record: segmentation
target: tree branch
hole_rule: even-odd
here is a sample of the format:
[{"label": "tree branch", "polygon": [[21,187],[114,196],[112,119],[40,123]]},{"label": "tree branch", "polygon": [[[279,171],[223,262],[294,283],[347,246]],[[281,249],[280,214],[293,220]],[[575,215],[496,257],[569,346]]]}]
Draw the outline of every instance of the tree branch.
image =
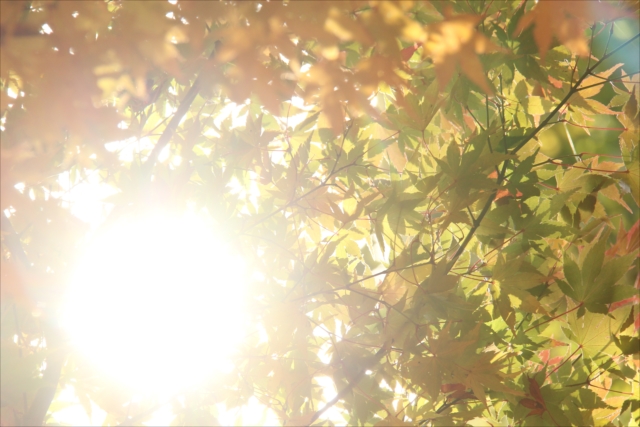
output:
[{"label": "tree branch", "polygon": [[[161,151],[170,141],[184,116],[188,112],[191,105],[197,96],[201,88],[202,82],[202,71],[196,79],[180,104],[169,123],[164,130],[150,154],[142,166],[142,175],[144,179],[150,177],[152,169],[156,162]],[[213,50],[209,56],[209,60],[213,59],[221,41],[217,41]]]},{"label": "tree branch", "polygon": [[608,54],[604,56],[592,66],[588,68],[573,86],[567,94],[556,107],[529,135],[525,136],[521,142],[510,152],[514,154],[518,151],[545,127],[551,119],[568,101],[573,95],[579,91],[579,87],[586,77],[605,60],[632,42],[640,37],[640,33],[635,36],[612,51]]},{"label": "tree branch", "polygon": [[[567,94],[558,104],[550,114],[534,129],[527,135],[523,139],[510,153],[515,154],[543,129],[556,114],[560,111],[573,95],[579,91],[579,86],[589,74],[605,60],[612,55],[632,42],[640,37],[640,33],[635,36],[615,49],[603,57],[585,71],[572,87]],[[473,226],[449,263],[447,267],[447,273],[454,266],[457,259],[461,256],[477,230],[482,220],[489,210],[497,194],[497,189],[491,195],[473,225]],[[497,183],[499,186],[504,179],[508,161],[503,162],[502,170],[497,179]]]}]

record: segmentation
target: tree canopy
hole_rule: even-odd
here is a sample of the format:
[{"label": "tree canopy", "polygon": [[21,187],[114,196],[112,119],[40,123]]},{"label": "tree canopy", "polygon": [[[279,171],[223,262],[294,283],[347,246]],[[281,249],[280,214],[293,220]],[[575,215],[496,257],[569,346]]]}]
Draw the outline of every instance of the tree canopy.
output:
[{"label": "tree canopy", "polygon": [[[638,250],[640,245],[640,102],[638,1],[457,0],[443,1],[53,1],[0,1],[0,67],[2,256],[1,261],[1,425],[54,425],[67,404],[65,390],[72,385],[75,402],[89,413],[97,407],[106,413],[104,425],[143,425],[161,407],[170,406],[174,425],[218,425],[218,404],[235,409],[255,399],[284,425],[557,426],[640,425],[640,314]],[[65,292],[89,237],[128,215],[162,211],[182,212],[189,208],[205,213],[253,271],[244,296],[256,334],[249,334],[237,347],[231,372],[167,399],[135,397],[115,381],[88,368],[59,324]],[[128,290],[114,287],[116,299],[129,299]],[[88,182],[91,194],[77,195]]]}]

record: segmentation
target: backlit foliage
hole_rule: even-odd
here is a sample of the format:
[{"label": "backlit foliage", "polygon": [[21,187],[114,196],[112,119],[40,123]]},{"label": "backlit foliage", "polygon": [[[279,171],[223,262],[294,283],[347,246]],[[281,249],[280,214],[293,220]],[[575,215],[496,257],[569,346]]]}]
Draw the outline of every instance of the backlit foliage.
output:
[{"label": "backlit foliage", "polygon": [[[242,407],[253,395],[286,425],[410,425],[443,426],[637,425],[640,421],[638,271],[640,172],[637,2],[519,1],[352,1],[224,2],[179,0],[171,2],[69,1],[0,1],[2,280],[2,425],[53,423],[61,391],[70,383],[87,412],[94,402],[107,413],[106,425],[143,423],[161,402],[146,400],[129,403],[132,396],[78,364],[57,325],[61,296],[88,229],[71,197],[72,187],[89,181],[110,187],[112,195],[104,200],[107,222],[133,210],[205,208],[228,233],[256,271],[250,286],[252,314],[263,332],[243,342],[233,373],[173,402],[174,425],[215,425],[215,403]],[[323,376],[332,379],[338,394],[328,401],[320,383]]]}]

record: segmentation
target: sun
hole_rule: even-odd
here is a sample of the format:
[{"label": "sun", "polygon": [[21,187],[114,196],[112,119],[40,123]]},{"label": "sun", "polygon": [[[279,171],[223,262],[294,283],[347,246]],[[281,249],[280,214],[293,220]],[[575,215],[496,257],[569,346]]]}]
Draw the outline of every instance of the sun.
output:
[{"label": "sun", "polygon": [[231,367],[233,351],[244,337],[246,322],[245,298],[246,268],[241,257],[235,254],[229,244],[218,237],[203,216],[191,214],[181,216],[155,214],[139,218],[123,220],[93,238],[77,267],[66,298],[63,324],[79,353],[104,373],[134,390],[170,392],[191,386],[218,373],[225,372]]}]

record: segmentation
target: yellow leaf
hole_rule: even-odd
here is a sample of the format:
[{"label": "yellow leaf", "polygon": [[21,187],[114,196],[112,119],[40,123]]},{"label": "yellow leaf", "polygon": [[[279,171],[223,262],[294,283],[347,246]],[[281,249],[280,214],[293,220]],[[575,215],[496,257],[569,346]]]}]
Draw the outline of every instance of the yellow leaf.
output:
[{"label": "yellow leaf", "polygon": [[399,148],[397,142],[395,142],[387,148],[387,152],[392,163],[398,172],[402,172],[407,162],[406,158]]},{"label": "yellow leaf", "polygon": [[588,77],[582,82],[581,87],[587,87],[595,84],[599,85],[584,90],[580,90],[581,96],[586,99],[594,96],[598,94],[605,85],[601,83],[603,83],[603,79],[607,79],[613,72],[623,65],[621,62],[606,71]]}]

